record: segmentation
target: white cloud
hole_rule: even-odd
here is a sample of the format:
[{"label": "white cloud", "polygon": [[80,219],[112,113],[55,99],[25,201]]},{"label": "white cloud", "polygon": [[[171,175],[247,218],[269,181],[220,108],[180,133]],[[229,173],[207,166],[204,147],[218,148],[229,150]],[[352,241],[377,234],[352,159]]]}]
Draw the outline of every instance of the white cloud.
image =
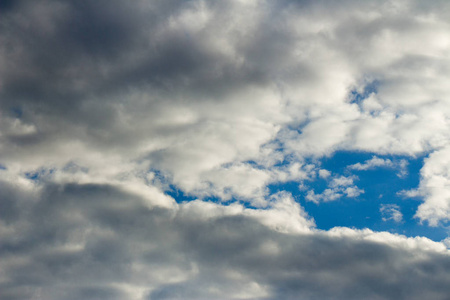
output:
[{"label": "white cloud", "polygon": [[361,163],[357,163],[353,165],[348,166],[349,169],[356,170],[368,170],[373,169],[379,167],[385,167],[389,168],[394,166],[393,162],[389,159],[385,159],[379,158],[374,156],[372,159],[365,161],[362,165]]},{"label": "white cloud", "polygon": [[334,201],[339,199],[345,196],[349,198],[354,198],[360,196],[364,191],[363,189],[359,189],[354,183],[354,180],[358,178],[355,176],[348,177],[344,176],[333,176],[328,183],[328,187],[322,193],[316,194],[314,190],[309,190],[306,195],[305,199],[316,203]]},{"label": "white cloud", "polygon": [[398,169],[398,173],[397,176],[401,177],[405,177],[408,173],[407,167],[408,165],[408,161],[404,159],[396,160],[392,161],[391,159],[384,159],[374,156],[369,160],[367,160],[363,163],[357,163],[346,167],[351,170],[363,171],[367,170],[371,170],[377,168],[387,168]]},{"label": "white cloud", "polygon": [[418,192],[421,195],[425,198],[425,202],[419,206],[416,215],[421,221],[428,221],[430,225],[437,226],[440,221],[446,221],[450,220],[450,191],[448,188],[450,185],[450,147],[446,147],[432,153],[425,160],[424,166],[421,170],[421,180]]},{"label": "white cloud", "polygon": [[350,186],[354,184],[354,180],[358,177],[354,176],[350,177],[342,176],[338,176],[340,177],[335,177],[331,180],[330,185],[333,188],[345,187]]},{"label": "white cloud", "polygon": [[445,245],[446,245],[449,250],[450,248],[450,237],[447,238],[442,241],[441,242]]},{"label": "white cloud", "polygon": [[401,213],[400,208],[398,205],[394,204],[382,204],[380,207],[380,212],[382,215],[382,219],[383,221],[387,221],[392,220],[397,223],[402,222],[403,218],[403,214]]},{"label": "white cloud", "polygon": [[324,179],[328,178],[331,174],[331,172],[327,170],[323,169],[320,169],[319,172],[319,177]]}]

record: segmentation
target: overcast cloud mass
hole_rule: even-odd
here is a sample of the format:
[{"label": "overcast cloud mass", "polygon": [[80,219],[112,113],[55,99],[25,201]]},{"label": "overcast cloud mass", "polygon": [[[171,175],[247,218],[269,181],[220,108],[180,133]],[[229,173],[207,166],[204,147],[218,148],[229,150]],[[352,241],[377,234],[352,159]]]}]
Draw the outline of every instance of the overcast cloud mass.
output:
[{"label": "overcast cloud mass", "polygon": [[[209,1],[191,0],[90,0],[86,1],[11,0],[0,2],[0,300],[27,299],[132,299],[343,299],[449,299],[450,291],[450,75],[450,1],[377,0],[369,1],[249,0]],[[345,206],[347,202],[375,204],[380,224],[392,224],[392,230],[382,231],[358,225],[322,228],[307,204],[325,210],[328,204]],[[419,178],[413,187],[400,186],[396,191],[403,202],[394,202],[381,195],[374,198],[362,177],[387,171],[404,183],[410,175]],[[323,166],[338,153],[369,156],[340,169]],[[402,224],[447,233],[438,241],[421,232],[405,235],[395,229]],[[411,174],[413,162],[420,159],[421,167]],[[409,216],[410,203],[417,203]],[[364,218],[364,210],[353,213]]]}]

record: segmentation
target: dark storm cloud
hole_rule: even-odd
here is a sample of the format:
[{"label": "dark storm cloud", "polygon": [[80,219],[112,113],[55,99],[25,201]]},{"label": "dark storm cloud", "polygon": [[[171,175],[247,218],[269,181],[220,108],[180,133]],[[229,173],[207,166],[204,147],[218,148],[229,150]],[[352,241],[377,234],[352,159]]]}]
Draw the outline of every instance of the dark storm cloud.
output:
[{"label": "dark storm cloud", "polygon": [[[107,185],[70,185],[45,187],[38,198],[21,202],[20,216],[9,222],[2,218],[3,235],[0,248],[3,274],[0,288],[7,299],[39,298],[48,299],[115,299],[126,298],[141,299],[132,292],[141,289],[146,299],[233,299],[245,294],[255,299],[445,299],[450,291],[450,258],[447,253],[424,249],[367,240],[359,232],[352,236],[335,236],[322,232],[303,234],[281,233],[263,225],[252,217],[242,214],[232,215],[220,214],[205,219],[196,217],[191,212],[206,213],[201,205],[194,210],[183,207],[172,209],[150,206],[142,199]],[[396,241],[405,238],[390,236]],[[8,235],[8,229],[15,233]]]}]

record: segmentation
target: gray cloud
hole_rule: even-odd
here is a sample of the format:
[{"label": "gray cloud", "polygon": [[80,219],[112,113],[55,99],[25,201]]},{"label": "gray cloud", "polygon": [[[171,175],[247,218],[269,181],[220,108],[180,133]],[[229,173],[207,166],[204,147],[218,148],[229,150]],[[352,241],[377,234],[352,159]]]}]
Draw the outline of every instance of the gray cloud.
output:
[{"label": "gray cloud", "polygon": [[[424,239],[413,239],[384,233],[382,239],[374,232],[337,229],[331,232],[309,230],[302,233],[279,232],[274,226],[264,225],[251,211],[200,202],[182,205],[172,209],[145,204],[147,200],[105,185],[56,185],[44,187],[38,198],[22,200],[19,217],[8,223],[2,217],[2,236],[0,249],[2,273],[0,288],[5,299],[78,299],[175,299],[179,298],[202,299],[239,299],[243,297],[257,299],[444,299],[448,296],[450,258],[443,245]],[[270,221],[281,212],[274,210]]]},{"label": "gray cloud", "polygon": [[[341,150],[372,152],[376,155],[412,155],[432,153],[425,161],[418,193],[425,199],[416,216],[433,225],[449,219],[448,191],[450,92],[446,80],[449,74],[448,2],[444,1],[431,5],[418,1],[279,1],[275,3],[264,1],[67,1],[0,1],[0,258],[0,292],[2,299],[315,299],[445,299],[449,293],[449,255],[444,245],[421,238],[409,238],[385,233],[339,228],[328,231],[315,230],[313,220],[285,193],[270,195],[268,184],[315,179],[319,167],[305,162]],[[247,209],[236,203],[227,205],[196,201],[178,204],[163,192],[170,185],[192,197],[216,197],[221,201],[240,200],[262,209]],[[355,185],[335,184],[335,193],[317,195],[327,202],[335,195],[356,195],[361,192]],[[375,90],[367,96],[363,93],[368,88]]]}]

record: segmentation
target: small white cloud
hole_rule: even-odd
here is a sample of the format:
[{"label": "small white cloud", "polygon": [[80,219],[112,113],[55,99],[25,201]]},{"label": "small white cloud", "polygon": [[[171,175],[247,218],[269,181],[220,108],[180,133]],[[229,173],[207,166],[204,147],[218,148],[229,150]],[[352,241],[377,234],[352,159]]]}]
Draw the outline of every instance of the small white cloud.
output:
[{"label": "small white cloud", "polygon": [[415,198],[423,195],[419,189],[412,189],[410,190],[402,190],[398,192],[397,193],[398,196],[401,196],[407,198]]},{"label": "small white cloud", "polygon": [[367,160],[363,163],[357,163],[346,167],[351,170],[363,171],[376,169],[377,168],[383,168],[398,169],[397,176],[401,178],[405,177],[408,173],[407,167],[408,165],[408,161],[404,159],[398,160],[384,159],[374,156],[369,160]]},{"label": "small white cloud", "polygon": [[371,160],[366,160],[363,164],[359,163],[358,163],[348,166],[348,169],[355,170],[368,170],[373,169],[379,167],[393,167],[393,162],[389,159],[382,159],[375,156],[370,159]]},{"label": "small white cloud", "polygon": [[386,222],[386,221],[393,220],[393,221],[398,223],[402,221],[403,219],[403,215],[400,211],[400,209],[398,205],[394,204],[382,204],[380,207],[380,211],[382,215],[382,220]]},{"label": "small white cloud", "polygon": [[322,193],[316,194],[313,190],[309,190],[306,196],[306,200],[309,201],[313,202],[317,204],[321,202],[327,202],[334,201],[339,199],[344,195],[338,191],[331,189],[325,189]]},{"label": "small white cloud", "polygon": [[331,174],[331,172],[325,169],[320,169],[319,172],[319,177],[324,179],[328,178]]},{"label": "small white cloud", "polygon": [[307,193],[306,197],[304,198],[307,200],[315,203],[319,203],[320,197],[320,195],[315,194],[314,190],[309,190]]},{"label": "small white cloud", "polygon": [[399,170],[397,174],[398,177],[403,178],[407,176],[408,175],[408,171],[407,167],[409,163],[408,162],[407,160],[403,159],[399,161],[398,161],[397,165],[398,165]]},{"label": "small white cloud", "polygon": [[344,191],[347,197],[352,198],[357,197],[361,194],[365,191],[354,186],[352,187],[347,187]]},{"label": "small white cloud", "polygon": [[353,176],[348,177],[344,176],[334,177],[330,184],[331,187],[336,188],[342,187],[349,186],[353,185],[353,180],[357,177]]},{"label": "small white cloud", "polygon": [[354,179],[358,178],[355,176],[345,177],[347,176],[335,176],[329,183],[328,188],[321,193],[317,194],[312,190],[308,191],[305,199],[316,203],[334,201],[339,199],[345,196],[349,198],[353,198],[357,197],[365,191],[358,188],[354,183]]}]

